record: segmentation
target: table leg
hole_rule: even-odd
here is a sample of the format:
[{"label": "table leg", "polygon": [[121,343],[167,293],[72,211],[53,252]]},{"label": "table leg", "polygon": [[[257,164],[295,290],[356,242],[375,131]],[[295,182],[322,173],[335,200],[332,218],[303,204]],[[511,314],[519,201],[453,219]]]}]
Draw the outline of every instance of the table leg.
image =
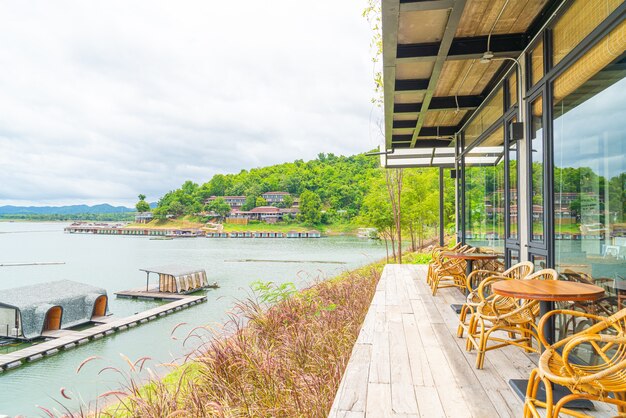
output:
[{"label": "table leg", "polygon": [[[552,345],[554,342],[554,322],[555,318],[553,315],[544,325],[543,334],[549,344]],[[540,317],[542,317],[547,313],[554,310],[554,302],[550,301],[540,301]]]},{"label": "table leg", "polygon": [[[521,399],[524,400],[526,396],[526,391],[528,383],[528,379],[512,379],[508,381],[510,385]],[[549,344],[553,344],[555,338],[554,315],[544,325],[543,334]],[[553,400],[554,404],[564,397],[572,393],[564,386],[552,384]],[[566,404],[568,408],[579,409],[593,409],[593,405],[590,401],[583,399],[578,399],[569,402]],[[540,314],[541,316],[554,309],[554,302],[550,301],[540,301]],[[541,382],[537,394],[537,400],[545,402],[546,397],[544,385]]]}]

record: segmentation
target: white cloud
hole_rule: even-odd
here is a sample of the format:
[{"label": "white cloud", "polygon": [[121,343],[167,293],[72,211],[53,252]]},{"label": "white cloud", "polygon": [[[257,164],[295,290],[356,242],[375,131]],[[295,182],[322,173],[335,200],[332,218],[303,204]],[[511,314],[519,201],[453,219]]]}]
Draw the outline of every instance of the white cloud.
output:
[{"label": "white cloud", "polygon": [[0,93],[0,204],[38,204],[86,202],[132,203],[140,191],[154,199],[188,179],[203,183],[215,174],[298,159],[314,158],[321,151],[348,155],[376,147],[380,140],[374,123],[379,116],[371,117],[372,73],[369,45],[371,31],[360,13],[365,2],[323,0],[305,3],[286,0],[263,2],[248,0],[233,2],[184,1],[172,2],[136,1],[73,1],[0,1]]}]

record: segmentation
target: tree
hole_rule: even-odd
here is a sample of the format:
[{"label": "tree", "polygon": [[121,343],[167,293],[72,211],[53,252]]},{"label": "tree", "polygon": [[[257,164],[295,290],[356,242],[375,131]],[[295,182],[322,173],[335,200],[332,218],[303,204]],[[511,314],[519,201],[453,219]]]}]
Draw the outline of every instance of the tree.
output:
[{"label": "tree", "polygon": [[255,207],[265,206],[268,204],[267,200],[260,196],[257,196],[255,202]]},{"label": "tree", "polygon": [[220,218],[222,219],[226,218],[229,214],[231,210],[230,205],[221,197],[219,197],[207,204],[205,207],[206,210],[212,212],[217,213]]},{"label": "tree", "polygon": [[322,202],[320,197],[315,193],[311,191],[307,190],[301,194],[300,199],[300,218],[305,224],[313,226],[320,223],[321,219],[321,210]]},{"label": "tree", "polygon": [[399,264],[402,264],[402,228],[401,230],[402,218],[401,203],[403,179],[403,169],[388,169],[385,171],[386,177],[386,184],[389,197],[391,204],[395,230],[397,234],[397,260]]},{"label": "tree", "polygon": [[139,200],[135,207],[138,212],[149,212],[150,210],[150,205],[145,201],[146,197],[145,195],[141,194],[138,195]]},{"label": "tree", "polygon": [[246,199],[244,205],[242,206],[242,210],[247,211],[249,211],[256,207],[257,196],[255,195],[250,195],[246,197]]},{"label": "tree", "polygon": [[371,188],[367,195],[365,196],[361,213],[359,217],[359,221],[364,224],[374,227],[378,230],[378,234],[383,238],[387,251],[387,260],[389,260],[389,241],[391,241],[392,252],[394,260],[396,259],[395,248],[395,225],[393,217],[391,203],[386,188],[385,181],[382,176],[382,171],[379,171],[380,176],[372,181]]},{"label": "tree", "polygon": [[171,215],[175,217],[178,217],[184,214],[185,208],[179,201],[173,201],[169,206],[167,212],[170,216]]},{"label": "tree", "polygon": [[153,213],[153,217],[158,220],[163,220],[167,219],[169,208],[164,206],[162,206],[154,209]]}]

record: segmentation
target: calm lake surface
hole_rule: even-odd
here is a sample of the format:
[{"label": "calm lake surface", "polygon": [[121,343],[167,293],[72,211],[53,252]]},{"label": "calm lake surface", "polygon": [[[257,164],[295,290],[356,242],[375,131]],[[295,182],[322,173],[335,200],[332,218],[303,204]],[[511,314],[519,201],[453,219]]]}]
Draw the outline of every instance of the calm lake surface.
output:
[{"label": "calm lake surface", "polygon": [[[246,298],[250,293],[250,284],[255,281],[294,282],[301,288],[317,279],[329,277],[384,257],[384,247],[378,243],[353,237],[332,237],[317,239],[205,239],[150,240],[146,237],[131,237],[64,234],[65,223],[46,223],[0,222],[0,263],[35,262],[65,262],[65,265],[0,267],[0,289],[64,279],[78,281],[106,288],[109,294],[109,310],[117,316],[125,316],[155,306],[159,303],[115,298],[112,292],[145,286],[145,274],[137,269],[167,264],[183,264],[206,269],[209,282],[217,281],[221,288],[207,291],[208,302],[190,308],[41,360],[0,374],[0,414],[35,416],[44,415],[37,405],[60,409],[54,400],[61,400],[60,389],[64,386],[74,399],[93,404],[98,394],[120,387],[121,377],[111,372],[98,373],[104,366],[111,365],[128,370],[120,353],[134,360],[143,356],[150,356],[147,366],[162,373],[164,369],[157,365],[179,359],[191,349],[182,345],[182,339],[194,326],[223,323],[236,300]],[[82,361],[93,354],[104,358],[89,363],[76,375],[75,370]],[[72,408],[80,407],[81,402],[64,400],[63,404]],[[178,340],[171,337],[172,329],[181,322],[188,323],[175,331]],[[279,261],[301,261],[296,263]]]}]

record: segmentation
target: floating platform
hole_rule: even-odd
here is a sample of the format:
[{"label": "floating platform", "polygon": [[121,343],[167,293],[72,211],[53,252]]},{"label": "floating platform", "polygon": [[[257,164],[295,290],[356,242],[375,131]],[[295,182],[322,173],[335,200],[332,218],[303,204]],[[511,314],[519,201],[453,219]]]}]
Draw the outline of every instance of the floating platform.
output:
[{"label": "floating platform", "polygon": [[[140,288],[116,292],[115,293],[116,297],[137,299],[154,300],[179,300],[191,297],[193,297],[191,294],[182,292],[181,293],[165,292],[159,292],[156,286],[147,290],[144,288]],[[195,293],[201,290],[220,288],[216,282],[198,289],[194,289],[191,293]]]},{"label": "floating platform", "polygon": [[206,301],[207,296],[197,296],[154,292],[127,291],[116,293],[124,297],[140,297],[158,300],[172,300],[171,302],[136,314],[128,317],[117,318],[113,316],[107,316],[93,317],[91,321],[99,325],[85,330],[77,331],[62,329],[43,332],[43,336],[50,340],[7,354],[0,355],[0,371],[10,370],[25,364],[78,346],[103,337],[167,315]]}]

